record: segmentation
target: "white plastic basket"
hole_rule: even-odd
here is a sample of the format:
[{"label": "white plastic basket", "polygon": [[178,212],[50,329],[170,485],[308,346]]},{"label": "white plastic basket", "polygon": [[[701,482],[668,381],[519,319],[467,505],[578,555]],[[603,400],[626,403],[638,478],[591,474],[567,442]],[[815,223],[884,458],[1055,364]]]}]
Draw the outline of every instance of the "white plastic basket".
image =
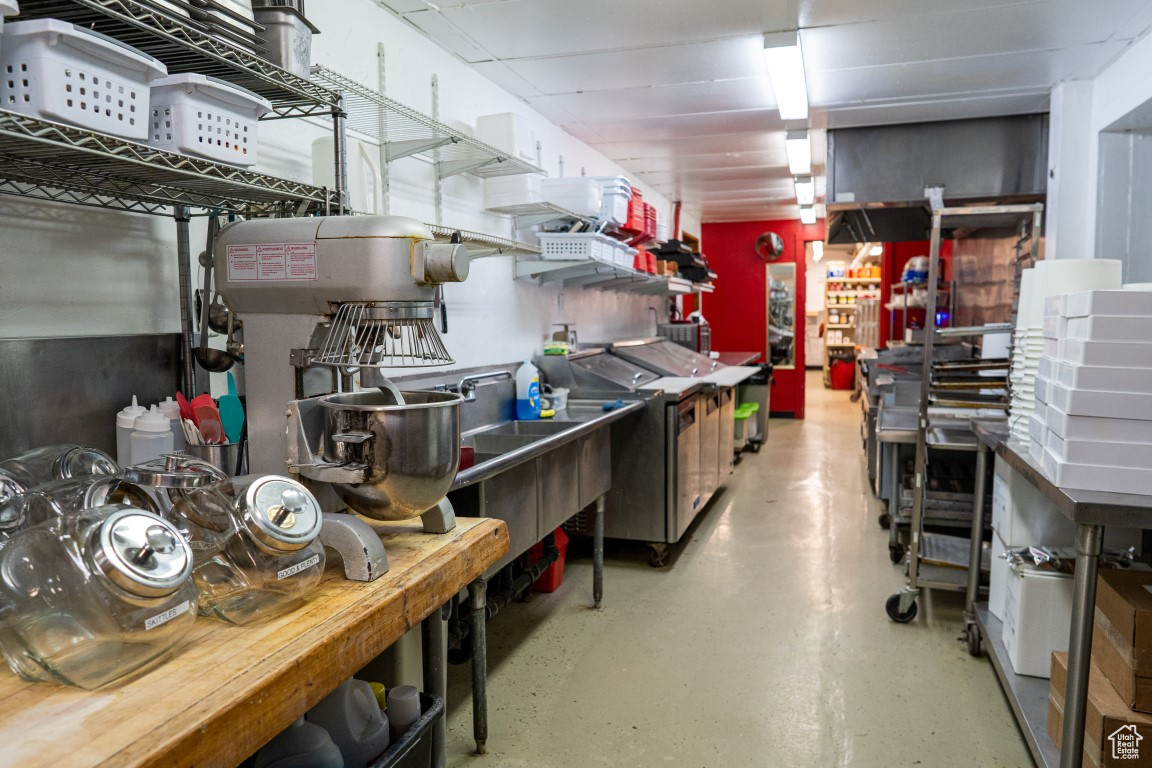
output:
[{"label": "white plastic basket", "polygon": [[252,166],[257,160],[257,126],[259,117],[271,110],[271,103],[256,94],[224,81],[198,74],[180,74],[156,81],[152,86],[149,120],[148,144],[157,148],[199,156],[238,166]]},{"label": "white plastic basket", "polygon": [[567,233],[537,233],[543,259],[548,260],[569,260],[576,261],[589,259],[611,264],[615,263],[615,258],[613,245],[614,241],[606,236],[593,232]]},{"label": "white plastic basket", "polygon": [[138,140],[146,139],[148,132],[149,82],[167,74],[166,66],[158,60],[107,36],[54,19],[9,22],[3,30],[3,43],[0,52],[0,107],[12,112],[72,124],[98,132]]}]

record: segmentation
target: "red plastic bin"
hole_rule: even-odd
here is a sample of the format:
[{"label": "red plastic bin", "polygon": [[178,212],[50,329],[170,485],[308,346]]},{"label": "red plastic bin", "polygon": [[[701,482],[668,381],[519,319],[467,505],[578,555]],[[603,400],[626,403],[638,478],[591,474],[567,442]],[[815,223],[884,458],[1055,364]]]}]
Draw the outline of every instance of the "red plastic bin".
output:
[{"label": "red plastic bin", "polygon": [[[562,585],[566,554],[569,538],[562,528],[557,528],[554,532],[554,541],[559,553],[557,560],[543,572],[539,578],[532,585],[533,590],[538,592],[549,593],[556,591]],[[543,555],[543,542],[538,542],[529,551],[529,562],[537,562]]]},{"label": "red plastic bin", "polygon": [[830,380],[831,384],[830,388],[834,390],[853,390],[855,382],[855,364],[850,361],[839,359],[835,359],[830,362]]}]

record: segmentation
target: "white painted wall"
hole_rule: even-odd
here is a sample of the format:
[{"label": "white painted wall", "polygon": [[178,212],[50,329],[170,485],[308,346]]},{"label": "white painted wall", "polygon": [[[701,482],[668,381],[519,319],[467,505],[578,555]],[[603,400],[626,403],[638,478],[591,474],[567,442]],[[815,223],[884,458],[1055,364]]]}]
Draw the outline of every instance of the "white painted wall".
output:
[{"label": "white painted wall", "polygon": [[[173,222],[162,218],[118,213],[0,197],[0,335],[12,337],[176,332],[180,326]],[[623,170],[439,48],[435,43],[368,0],[333,0],[308,7],[322,34],[314,39],[313,61],[379,89],[377,44],[384,46],[386,92],[390,97],[428,114],[432,111],[431,79],[438,75],[440,120],[470,132],[478,115],[512,111],[527,118],[543,146],[543,169],[557,176],[562,156],[566,176],[625,174]],[[664,314],[666,299],[581,288],[561,289],[513,279],[513,260],[508,256],[475,261],[467,283],[446,287],[450,330],[445,339],[459,367],[513,361],[536,352],[556,321],[574,322],[583,340],[654,333],[653,307]],[[322,121],[285,120],[262,123],[258,171],[311,181],[311,141],[329,132]],[[513,235],[509,219],[482,211],[482,182],[467,175],[445,180],[443,224],[509,237]],[[434,222],[433,166],[407,157],[390,165],[390,213]],[[657,209],[663,226],[671,223],[671,202],[637,183]],[[193,255],[202,248],[203,226],[193,223]],[[699,235],[700,220],[685,214],[683,228]]]}]

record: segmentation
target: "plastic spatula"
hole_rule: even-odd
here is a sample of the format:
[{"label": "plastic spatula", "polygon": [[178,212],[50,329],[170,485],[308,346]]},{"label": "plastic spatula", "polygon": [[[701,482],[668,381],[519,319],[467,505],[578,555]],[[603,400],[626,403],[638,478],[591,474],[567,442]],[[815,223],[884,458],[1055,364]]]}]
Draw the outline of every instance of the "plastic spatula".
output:
[{"label": "plastic spatula", "polygon": [[193,410],[191,405],[182,392],[176,392],[176,399],[180,412],[181,418],[185,420],[193,420]]},{"label": "plastic spatula", "polygon": [[203,405],[193,406],[196,417],[196,423],[202,439],[202,443],[208,445],[217,445],[226,443],[224,431],[216,405]]},{"label": "plastic spatula", "polygon": [[229,443],[236,443],[240,440],[245,419],[244,409],[236,393],[236,384],[233,376],[230,371],[227,375],[229,393],[219,398],[218,407],[221,422]]}]

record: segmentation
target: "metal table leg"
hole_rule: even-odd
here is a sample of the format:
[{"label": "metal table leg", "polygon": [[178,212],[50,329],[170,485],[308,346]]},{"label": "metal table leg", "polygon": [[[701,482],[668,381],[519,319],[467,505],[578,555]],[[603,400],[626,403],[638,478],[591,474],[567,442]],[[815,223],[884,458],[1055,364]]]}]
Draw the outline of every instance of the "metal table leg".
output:
[{"label": "metal table leg", "polygon": [[471,609],[472,668],[473,727],[477,754],[486,754],[486,744],[488,732],[487,694],[486,593],[486,579],[482,577],[472,582],[469,586],[470,605]]},{"label": "metal table leg", "polygon": [[896,555],[897,550],[901,549],[899,539],[899,527],[896,520],[900,510],[900,470],[899,466],[900,444],[896,443],[886,443],[889,456],[888,467],[890,478],[888,506],[890,523],[889,528],[889,548],[894,562],[898,562],[901,558]]},{"label": "metal table leg", "polygon": [[1060,768],[1080,768],[1082,759],[1086,706],[1090,665],[1090,655],[1099,560],[1102,551],[1103,525],[1078,525],[1076,547],[1077,553],[1069,644],[1068,671],[1064,700],[1065,704]]},{"label": "metal table leg", "polygon": [[989,451],[984,443],[980,441],[976,455],[975,480],[969,564],[964,620],[965,624],[965,634],[970,654],[975,656],[980,654],[980,638],[975,617],[975,604],[979,596],[979,584],[985,511],[985,498]]},{"label": "metal table leg", "polygon": [[[423,684],[426,691],[447,700],[447,670],[445,658],[446,635],[445,614],[446,607],[442,607],[423,621],[421,627],[423,670]],[[443,717],[435,724],[432,734],[432,768],[443,768],[446,763],[446,723]]]},{"label": "metal table leg", "polygon": [[595,502],[594,538],[593,585],[594,607],[598,609],[601,605],[603,593],[604,545],[604,530],[605,496],[601,495]]}]

